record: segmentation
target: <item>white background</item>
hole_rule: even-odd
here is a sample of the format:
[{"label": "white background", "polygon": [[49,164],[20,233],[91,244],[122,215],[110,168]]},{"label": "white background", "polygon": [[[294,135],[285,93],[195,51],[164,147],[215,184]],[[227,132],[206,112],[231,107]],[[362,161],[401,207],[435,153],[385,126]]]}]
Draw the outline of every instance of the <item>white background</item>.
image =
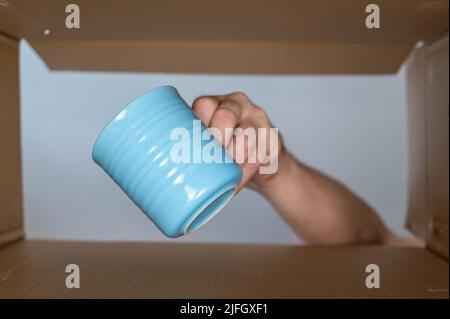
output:
[{"label": "white background", "polygon": [[21,43],[21,83],[23,174],[26,232],[29,238],[40,238],[86,240],[159,240],[182,241],[236,242],[293,243],[300,242],[263,197],[245,189],[215,218],[203,228],[181,239],[166,239],[99,167],[91,161],[91,151],[95,138],[104,125],[127,103],[152,88],[166,84],[175,85],[189,104],[199,95],[244,91],[259,105],[267,111],[274,125],[280,129],[288,149],[301,160],[339,179],[375,207],[389,227],[402,234],[406,233],[403,227],[406,205],[406,127],[404,74],[381,76],[242,76],[115,73],[50,72],[26,42]]}]

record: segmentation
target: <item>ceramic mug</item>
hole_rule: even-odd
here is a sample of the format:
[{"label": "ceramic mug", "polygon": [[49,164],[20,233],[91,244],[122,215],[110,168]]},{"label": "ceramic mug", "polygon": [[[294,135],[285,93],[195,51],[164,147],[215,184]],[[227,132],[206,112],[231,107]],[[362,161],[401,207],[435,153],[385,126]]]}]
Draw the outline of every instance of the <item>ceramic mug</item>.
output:
[{"label": "ceramic mug", "polygon": [[173,161],[171,153],[175,144],[180,142],[171,137],[171,133],[180,128],[189,132],[193,141],[207,129],[203,124],[199,124],[199,129],[195,131],[193,123],[200,123],[199,120],[173,86],[162,86],[148,92],[127,105],[103,130],[97,138],[92,153],[92,158],[120,187],[129,197],[156,225],[167,237],[178,237],[198,229],[220,211],[234,195],[236,187],[240,181],[242,174],[240,166],[233,161],[222,145],[212,137],[210,141],[201,139],[200,146],[204,147],[206,143],[216,143],[223,153],[223,161],[217,162],[192,161],[186,162]]}]

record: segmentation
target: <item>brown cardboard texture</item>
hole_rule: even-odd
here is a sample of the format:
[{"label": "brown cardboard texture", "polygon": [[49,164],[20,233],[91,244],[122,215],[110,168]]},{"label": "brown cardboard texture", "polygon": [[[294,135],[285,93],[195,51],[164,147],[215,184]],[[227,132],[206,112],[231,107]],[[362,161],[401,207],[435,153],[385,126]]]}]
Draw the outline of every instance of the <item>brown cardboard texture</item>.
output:
[{"label": "brown cardboard texture", "polygon": [[31,44],[52,70],[114,71],[161,72],[253,74],[331,74],[362,73],[366,74],[395,73],[411,49],[410,45],[358,44],[314,43],[243,42],[213,42],[177,41],[36,41]]},{"label": "brown cardboard texture", "polygon": [[407,119],[408,125],[408,190],[408,212],[406,220],[406,227],[425,241],[428,230],[427,191],[427,184],[426,180],[427,172],[426,124],[425,87],[425,76],[422,51],[418,50],[414,50],[405,63],[406,67]]},{"label": "brown cardboard texture", "polygon": [[[368,247],[312,247],[230,244],[195,244],[139,243],[102,243],[26,241],[13,244],[4,248],[0,255],[0,298],[53,298],[57,297],[72,298],[228,298],[439,298],[448,298],[448,262],[421,248]],[[364,268],[373,262],[382,269],[380,289],[367,289],[364,283],[367,275]],[[81,278],[80,289],[67,289],[64,284],[66,279],[65,267],[75,261],[80,268]]]},{"label": "brown cardboard texture", "polygon": [[303,74],[308,73],[394,73],[417,41],[448,31],[448,0],[423,1],[417,0],[376,1],[381,9],[382,28],[369,30],[365,25],[367,1],[313,0],[270,2],[233,0],[216,3],[205,0],[184,1],[178,0],[156,2],[135,0],[105,2],[92,0],[80,0],[76,2],[80,9],[80,29],[67,29],[64,22],[66,2],[55,0],[28,1],[24,0],[6,0],[7,5],[0,6],[0,30],[14,37],[28,39],[50,68],[57,70],[146,71],[161,72]]},{"label": "brown cardboard texture", "polygon": [[449,215],[449,46],[448,37],[428,46],[424,52],[424,59],[426,74],[426,106],[427,148],[428,162],[427,160],[428,186],[427,192],[429,205],[428,209],[430,216],[429,223],[431,228],[428,234],[427,244],[430,248],[448,259],[449,255],[449,237],[448,233]]},{"label": "brown cardboard texture", "polygon": [[0,204],[0,246],[8,242],[16,240],[23,237],[23,221],[22,204],[21,181],[21,172],[19,110],[19,76],[18,53],[18,41],[7,37],[0,34]]},{"label": "brown cardboard texture", "polygon": [[408,115],[409,129],[409,199],[407,223],[407,227],[423,239],[427,239],[427,246],[448,259],[449,173],[448,169],[449,157],[449,119],[448,115],[449,97],[448,87],[449,83],[448,74],[449,70],[448,61],[449,51],[448,36],[442,39],[426,45],[414,51],[409,58],[406,65]]}]

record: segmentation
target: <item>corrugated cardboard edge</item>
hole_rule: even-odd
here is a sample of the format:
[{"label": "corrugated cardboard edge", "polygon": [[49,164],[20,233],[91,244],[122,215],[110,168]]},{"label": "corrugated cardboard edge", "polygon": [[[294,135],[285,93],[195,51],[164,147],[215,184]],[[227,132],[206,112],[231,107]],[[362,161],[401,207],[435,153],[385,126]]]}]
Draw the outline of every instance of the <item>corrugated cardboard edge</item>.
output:
[{"label": "corrugated cardboard edge", "polygon": [[230,41],[226,42],[208,41],[114,41],[30,41],[33,47],[51,70],[114,71],[179,73],[234,74],[384,74],[395,73],[411,50],[412,46],[401,44],[361,44],[339,43],[296,43],[274,42],[248,42]]},{"label": "corrugated cardboard edge", "polygon": [[23,222],[22,185],[20,144],[20,120],[19,97],[19,44],[18,40],[0,34],[0,145],[0,213],[0,246],[13,242],[24,237]]}]

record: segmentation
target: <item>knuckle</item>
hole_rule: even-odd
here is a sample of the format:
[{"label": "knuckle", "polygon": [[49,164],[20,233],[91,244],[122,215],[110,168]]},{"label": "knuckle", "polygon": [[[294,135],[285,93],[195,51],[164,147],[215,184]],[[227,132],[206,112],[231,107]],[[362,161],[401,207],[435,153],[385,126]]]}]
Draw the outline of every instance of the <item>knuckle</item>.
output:
[{"label": "knuckle", "polygon": [[220,108],[215,112],[214,117],[214,122],[218,122],[218,123],[226,125],[231,125],[238,121],[236,114],[232,111],[226,108]]},{"label": "knuckle", "polygon": [[200,96],[195,99],[192,105],[192,107],[194,111],[198,111],[200,109],[214,105],[214,101],[212,98],[205,96]]},{"label": "knuckle", "polygon": [[263,108],[262,108],[258,106],[254,106],[252,110],[252,114],[257,118],[260,119],[266,119],[268,118],[266,113]]},{"label": "knuckle", "polygon": [[248,101],[249,99],[247,95],[243,92],[239,91],[235,92],[234,92],[230,94],[230,96],[240,101],[244,101],[244,100]]},{"label": "knuckle", "polygon": [[262,108],[258,106],[254,106],[253,108],[253,112],[256,114],[262,115],[260,114],[265,114],[265,112]]}]

